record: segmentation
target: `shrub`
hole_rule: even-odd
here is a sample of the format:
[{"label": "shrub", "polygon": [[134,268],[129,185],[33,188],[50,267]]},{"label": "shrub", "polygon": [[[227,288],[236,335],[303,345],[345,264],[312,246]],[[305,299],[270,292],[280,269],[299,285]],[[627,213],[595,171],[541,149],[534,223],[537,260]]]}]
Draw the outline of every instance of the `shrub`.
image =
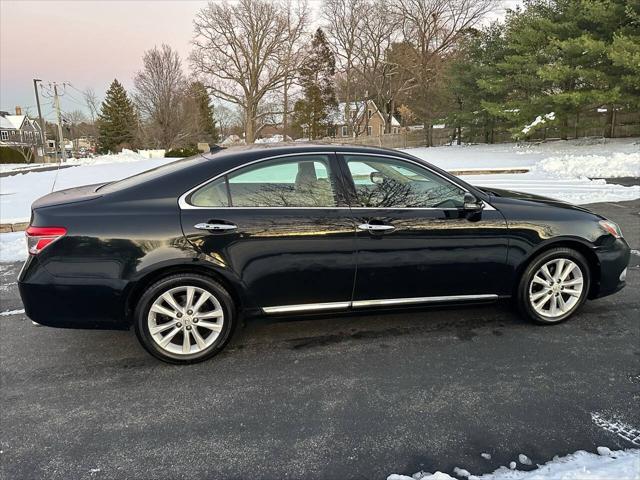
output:
[{"label": "shrub", "polygon": [[195,155],[199,153],[197,146],[190,146],[181,148],[172,149],[165,152],[165,157],[189,157]]}]

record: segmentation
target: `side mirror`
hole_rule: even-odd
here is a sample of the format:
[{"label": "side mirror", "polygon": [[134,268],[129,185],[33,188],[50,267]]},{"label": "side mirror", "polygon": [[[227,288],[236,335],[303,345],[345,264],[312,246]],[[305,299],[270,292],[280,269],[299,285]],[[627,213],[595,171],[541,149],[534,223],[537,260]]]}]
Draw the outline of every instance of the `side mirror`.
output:
[{"label": "side mirror", "polygon": [[464,194],[463,202],[464,202],[463,210],[471,212],[477,212],[482,210],[484,206],[484,202],[476,197],[471,193],[468,192]]},{"label": "side mirror", "polygon": [[374,184],[382,184],[384,181],[384,177],[382,173],[377,171],[375,171],[370,173],[370,181]]}]

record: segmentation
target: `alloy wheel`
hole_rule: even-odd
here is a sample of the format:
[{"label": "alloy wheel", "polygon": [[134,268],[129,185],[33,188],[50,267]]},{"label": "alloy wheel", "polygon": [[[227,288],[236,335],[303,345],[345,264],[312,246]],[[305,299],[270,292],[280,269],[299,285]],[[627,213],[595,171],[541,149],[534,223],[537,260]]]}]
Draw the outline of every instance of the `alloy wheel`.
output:
[{"label": "alloy wheel", "polygon": [[566,258],[556,258],[543,264],[533,276],[529,286],[529,302],[535,312],[541,316],[550,320],[560,319],[568,314],[579,304],[584,288],[584,280],[582,271],[576,263]]},{"label": "alloy wheel", "polygon": [[224,312],[218,299],[208,291],[199,287],[189,285],[172,288],[159,295],[151,305],[147,318],[147,324],[149,332],[154,342],[163,350],[179,355],[187,355],[199,353],[211,346],[219,336],[224,324]]}]

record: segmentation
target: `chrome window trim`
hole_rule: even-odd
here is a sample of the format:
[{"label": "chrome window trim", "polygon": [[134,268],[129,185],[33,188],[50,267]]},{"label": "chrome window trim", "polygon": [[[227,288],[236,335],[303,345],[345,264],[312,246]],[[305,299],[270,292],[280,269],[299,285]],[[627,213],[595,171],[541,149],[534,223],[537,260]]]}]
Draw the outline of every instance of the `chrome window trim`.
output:
[{"label": "chrome window trim", "polygon": [[[287,154],[281,154],[258,159],[232,168],[209,179],[193,187],[181,195],[178,200],[179,208],[183,210],[198,209],[210,210],[214,209],[263,210],[267,210],[271,209],[278,210],[284,209],[288,210],[303,209],[326,210],[383,210],[387,211],[394,210],[439,210],[456,211],[460,209],[456,208],[416,207],[351,207],[347,206],[321,207],[269,207],[215,206],[196,206],[189,204],[185,199],[196,190],[212,182],[241,168],[262,162],[276,159],[283,158],[307,155],[350,155],[373,156],[407,161],[427,170],[462,189],[463,191],[468,192],[466,188],[436,172],[421,163],[414,160],[392,155],[356,152],[319,151],[318,152],[302,152]],[[484,210],[491,211],[497,210],[491,204],[485,202]]]},{"label": "chrome window trim", "polygon": [[[412,159],[391,154],[366,153],[362,152],[352,152],[336,151],[336,154],[344,156],[346,155],[369,156],[387,158],[389,158],[408,162],[418,166],[453,184],[465,192],[470,194],[469,190],[455,181],[448,178],[418,161]],[[490,204],[485,202],[485,210],[492,211],[497,210]],[[454,208],[448,209],[429,207],[419,208],[422,209],[445,210],[459,210]],[[352,207],[352,209],[361,209],[365,208],[370,209],[376,207]],[[414,209],[410,207],[403,208],[402,206],[397,209]],[[388,208],[379,208],[382,209],[388,210]]]},{"label": "chrome window trim", "polygon": [[178,204],[181,209],[270,209],[275,208],[279,209],[302,208],[317,208],[324,209],[347,208],[349,207],[236,207],[222,206],[218,207],[204,206],[195,206],[187,203],[186,198],[196,190],[214,181],[239,169],[262,162],[276,159],[283,158],[307,155],[335,155],[335,152],[327,151],[321,151],[319,152],[301,152],[289,154],[282,154],[261,158],[232,168],[205,181],[192,188],[180,196],[178,200]]},{"label": "chrome window trim", "polygon": [[263,307],[262,310],[265,314],[290,313],[344,309],[353,308],[363,308],[375,306],[389,306],[419,304],[462,301],[485,300],[497,300],[500,296],[496,294],[472,294],[470,295],[462,295],[440,296],[399,298],[367,300],[321,303],[316,303],[292,305]]}]

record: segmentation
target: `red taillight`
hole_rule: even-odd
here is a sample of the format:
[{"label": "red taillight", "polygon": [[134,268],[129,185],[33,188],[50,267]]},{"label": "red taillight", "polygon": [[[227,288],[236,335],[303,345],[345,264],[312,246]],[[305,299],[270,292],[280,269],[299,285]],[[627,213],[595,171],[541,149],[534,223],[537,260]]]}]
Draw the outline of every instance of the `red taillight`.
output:
[{"label": "red taillight", "polygon": [[32,255],[36,255],[49,245],[66,234],[66,229],[63,227],[37,227],[29,226],[26,231],[28,249],[28,253]]}]

